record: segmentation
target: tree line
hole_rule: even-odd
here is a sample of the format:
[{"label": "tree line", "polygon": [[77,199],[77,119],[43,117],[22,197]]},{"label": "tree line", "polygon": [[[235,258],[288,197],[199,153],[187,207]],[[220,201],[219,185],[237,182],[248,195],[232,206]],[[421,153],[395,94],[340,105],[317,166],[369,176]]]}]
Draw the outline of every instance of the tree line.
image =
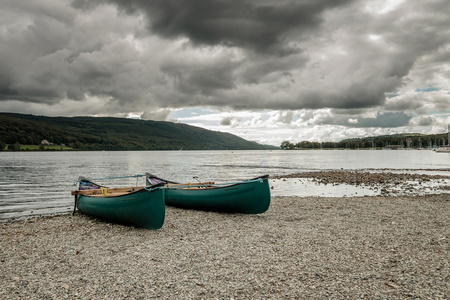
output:
[{"label": "tree line", "polygon": [[289,150],[300,149],[374,149],[379,149],[388,147],[405,148],[427,148],[438,147],[446,144],[447,134],[434,134],[430,135],[416,134],[400,134],[396,135],[346,139],[338,142],[325,142],[303,141],[295,143],[288,141],[283,141],[280,146],[281,149]]}]

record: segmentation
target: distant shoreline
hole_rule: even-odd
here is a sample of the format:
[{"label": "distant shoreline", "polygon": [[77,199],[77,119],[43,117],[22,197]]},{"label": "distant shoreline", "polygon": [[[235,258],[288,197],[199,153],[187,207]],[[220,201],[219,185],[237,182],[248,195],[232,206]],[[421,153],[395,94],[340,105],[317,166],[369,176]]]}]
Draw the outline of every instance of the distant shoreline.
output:
[{"label": "distant shoreline", "polygon": [[38,145],[20,145],[20,150],[16,150],[6,149],[0,150],[0,152],[38,152],[61,151],[85,151],[94,152],[117,151],[275,151],[279,150],[288,151],[333,151],[337,150],[342,151],[350,151],[348,150],[357,151],[375,151],[385,151],[383,150],[389,151],[393,150],[398,151],[406,150],[411,151],[411,150],[422,151],[432,151],[436,148],[422,148],[418,149],[414,148],[392,149],[386,148],[363,148],[353,149],[337,148],[333,149],[331,148],[327,148],[319,149],[321,148],[303,149],[238,149],[178,149],[180,150],[172,149],[151,149],[147,150],[141,149],[132,149],[110,150],[87,150],[85,149],[81,150],[66,146],[60,146],[56,145],[52,146],[45,146],[45,149],[40,149]]}]

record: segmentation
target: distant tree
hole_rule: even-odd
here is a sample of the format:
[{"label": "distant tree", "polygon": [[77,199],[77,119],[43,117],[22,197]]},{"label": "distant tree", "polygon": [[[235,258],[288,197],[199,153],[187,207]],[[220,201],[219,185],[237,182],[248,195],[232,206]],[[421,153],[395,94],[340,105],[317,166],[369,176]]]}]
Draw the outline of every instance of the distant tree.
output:
[{"label": "distant tree", "polygon": [[15,143],[13,144],[9,144],[7,148],[8,150],[15,151],[19,151],[20,149],[20,145],[19,143]]},{"label": "distant tree", "polygon": [[83,144],[79,142],[74,143],[72,146],[74,149],[81,149],[83,146]]},{"label": "distant tree", "polygon": [[6,146],[6,145],[7,144],[2,141],[0,141],[0,151],[4,151]]},{"label": "distant tree", "polygon": [[45,147],[42,143],[39,147],[39,150],[44,151],[45,149]]},{"label": "distant tree", "polygon": [[295,146],[289,141],[283,141],[280,146],[280,148],[285,150],[287,149],[291,149]]}]

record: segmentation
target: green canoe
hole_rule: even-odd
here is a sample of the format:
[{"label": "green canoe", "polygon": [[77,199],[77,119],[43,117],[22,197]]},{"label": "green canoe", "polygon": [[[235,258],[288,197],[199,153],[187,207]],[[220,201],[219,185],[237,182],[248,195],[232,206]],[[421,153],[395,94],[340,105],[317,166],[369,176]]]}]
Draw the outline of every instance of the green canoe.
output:
[{"label": "green canoe", "polygon": [[195,184],[181,184],[171,181],[165,180],[151,174],[147,173],[146,178],[147,184],[165,183],[165,203],[170,206],[192,209],[231,213],[256,214],[264,213],[270,207],[270,189],[268,181],[268,175],[240,182],[217,184],[212,182]]},{"label": "green canoe", "polygon": [[75,206],[81,213],[109,221],[126,225],[150,229],[160,229],[164,223],[165,213],[164,190],[161,185],[155,185],[148,187],[107,188],[96,184],[85,179],[80,181],[79,189],[71,192],[75,196]]}]

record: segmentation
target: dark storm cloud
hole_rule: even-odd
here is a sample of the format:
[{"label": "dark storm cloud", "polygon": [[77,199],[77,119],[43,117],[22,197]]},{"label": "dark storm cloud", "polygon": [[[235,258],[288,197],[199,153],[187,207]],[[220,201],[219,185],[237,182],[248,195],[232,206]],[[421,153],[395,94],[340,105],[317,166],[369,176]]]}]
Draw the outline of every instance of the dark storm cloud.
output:
[{"label": "dark storm cloud", "polygon": [[228,90],[234,88],[234,81],[232,73],[236,67],[236,64],[229,61],[225,58],[215,59],[217,60],[208,61],[196,60],[192,61],[178,60],[173,60],[163,61],[160,66],[160,70],[166,75],[173,80],[173,87],[182,94],[198,94],[210,95],[213,91],[223,89]]},{"label": "dark storm cloud", "polygon": [[[74,100],[84,100],[88,97],[104,97],[116,102],[122,102],[132,108],[131,102],[144,98],[149,99],[146,94],[147,80],[158,81],[146,67],[145,59],[124,40],[134,25],[128,20],[116,21],[117,13],[115,9],[105,9],[99,12],[92,12],[95,16],[81,17],[66,7],[64,3],[48,1],[44,1],[41,8],[33,3],[12,3],[10,12],[16,19],[16,24],[0,24],[3,29],[0,33],[0,100],[16,100],[21,102],[54,105],[65,99]],[[104,111],[114,108],[118,109],[121,105],[109,106]],[[60,16],[54,14],[61,10]]]},{"label": "dark storm cloud", "polygon": [[359,118],[357,124],[350,123],[346,126],[351,127],[373,127],[388,128],[392,128],[404,126],[408,126],[410,119],[411,121],[411,117],[402,112],[396,112],[394,113],[386,113],[380,114],[375,118]]},{"label": "dark storm cloud", "polygon": [[[46,65],[49,60],[48,54],[57,52],[63,48],[70,40],[70,35],[66,27],[61,23],[53,19],[37,19],[24,30],[16,34],[12,34],[0,36],[0,65],[1,69],[0,84],[0,99],[14,99],[50,103],[58,101],[66,95],[58,88],[56,81],[51,82],[52,73],[55,71],[51,65]],[[39,66],[39,69],[34,69],[32,65]]]},{"label": "dark storm cloud", "polygon": [[299,51],[295,46],[287,45],[289,34],[293,32],[308,33],[322,22],[322,14],[325,10],[352,2],[352,0],[340,0],[330,1],[326,0],[306,1],[258,1],[244,0],[238,1],[216,0],[156,0],[152,1],[140,0],[109,0],[113,3],[117,3],[126,13],[133,13],[142,10],[148,15],[150,31],[166,38],[188,37],[195,44],[235,46],[239,47],[250,48],[256,51],[266,53],[275,53],[284,55]]},{"label": "dark storm cloud", "polygon": [[408,125],[411,119],[411,117],[402,112],[390,112],[386,113],[379,113],[375,116],[371,118],[365,117],[358,117],[347,115],[339,115],[325,114],[321,116],[316,117],[307,122],[313,125],[339,125],[347,127],[362,128],[394,128]]},{"label": "dark storm cloud", "polygon": [[386,110],[395,111],[416,110],[421,109],[419,108],[423,107],[423,102],[419,100],[417,96],[415,99],[407,98],[395,97],[388,100],[385,107]]},{"label": "dark storm cloud", "polygon": [[418,126],[430,126],[434,124],[434,120],[432,116],[420,116],[414,120],[411,125]]}]

